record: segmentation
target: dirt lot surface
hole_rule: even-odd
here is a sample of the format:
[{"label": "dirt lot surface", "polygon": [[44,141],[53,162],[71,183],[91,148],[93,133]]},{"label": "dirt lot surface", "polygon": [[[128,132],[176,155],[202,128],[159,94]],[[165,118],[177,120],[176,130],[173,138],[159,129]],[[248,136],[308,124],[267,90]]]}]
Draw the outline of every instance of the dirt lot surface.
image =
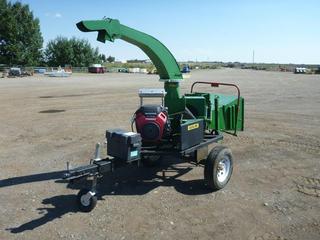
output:
[{"label": "dirt lot surface", "polygon": [[[209,71],[196,71],[182,84],[182,92],[188,91],[192,82],[198,80],[214,80],[239,84],[245,99],[245,129],[237,138],[226,134],[223,143],[232,149],[235,160],[234,173],[226,189],[211,193],[203,186],[203,168],[169,158],[157,168],[128,168],[109,175],[100,186],[99,199],[96,209],[89,213],[80,213],[74,203],[78,189],[59,181],[68,160],[75,166],[87,163],[91,156],[97,141],[103,141],[105,130],[115,127],[129,129],[129,120],[140,102],[136,92],[143,87],[162,87],[157,76],[134,74],[74,75],[69,78],[52,78],[41,76],[0,80],[0,239],[260,239],[320,239],[320,75],[297,75],[285,73],[243,70],[222,69]],[[163,170],[166,177],[162,177]]]}]

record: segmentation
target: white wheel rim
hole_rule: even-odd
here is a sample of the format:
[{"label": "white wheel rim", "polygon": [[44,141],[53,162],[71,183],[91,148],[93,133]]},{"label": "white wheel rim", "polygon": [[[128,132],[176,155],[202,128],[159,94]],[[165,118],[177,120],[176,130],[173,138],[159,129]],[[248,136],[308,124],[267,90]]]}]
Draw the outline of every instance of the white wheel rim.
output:
[{"label": "white wheel rim", "polygon": [[227,178],[229,176],[231,163],[230,159],[227,156],[218,163],[217,175],[217,178],[219,182],[224,182]]},{"label": "white wheel rim", "polygon": [[80,201],[82,205],[86,207],[90,205],[90,198],[86,195],[88,194],[85,194],[81,196]]}]

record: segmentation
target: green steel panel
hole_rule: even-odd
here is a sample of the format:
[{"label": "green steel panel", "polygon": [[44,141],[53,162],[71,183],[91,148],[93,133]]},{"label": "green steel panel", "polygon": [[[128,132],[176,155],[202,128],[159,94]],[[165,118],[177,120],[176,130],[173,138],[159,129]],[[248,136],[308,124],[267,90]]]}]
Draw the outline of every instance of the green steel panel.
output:
[{"label": "green steel panel", "polygon": [[205,119],[207,116],[207,111],[208,107],[207,106],[205,97],[201,96],[185,96],[186,101],[186,105],[188,109],[192,112],[195,117]]},{"label": "green steel panel", "polygon": [[[215,98],[218,98],[218,130],[244,130],[244,100],[241,96],[237,119],[237,124],[236,120],[237,96],[232,96],[220,94],[200,93],[193,93],[191,94],[185,94],[186,102],[187,106],[193,104],[192,106],[196,106],[196,109],[203,111],[203,109],[207,109],[207,114],[204,116],[198,115],[195,117],[203,118],[206,123],[206,129],[211,130],[216,130],[215,111],[215,106],[214,102]],[[192,99],[202,98],[207,100],[202,102],[198,101],[197,103]]]}]

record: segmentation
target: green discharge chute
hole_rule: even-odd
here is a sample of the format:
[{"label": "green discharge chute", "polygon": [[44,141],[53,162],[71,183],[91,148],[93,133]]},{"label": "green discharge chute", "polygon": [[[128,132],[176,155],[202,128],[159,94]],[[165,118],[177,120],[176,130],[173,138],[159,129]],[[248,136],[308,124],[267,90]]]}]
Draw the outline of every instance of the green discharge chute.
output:
[{"label": "green discharge chute", "polygon": [[114,19],[107,18],[102,20],[96,20],[82,21],[77,23],[77,27],[84,32],[98,31],[98,36],[97,40],[101,42],[105,43],[106,40],[112,42],[116,39],[121,39],[134,45],[138,47],[148,56],[155,66],[157,70],[161,80],[165,80],[178,81],[182,79],[182,75],[178,64],[176,60],[169,50],[159,41],[153,37],[149,35],[144,33],[121,24],[118,20]]}]

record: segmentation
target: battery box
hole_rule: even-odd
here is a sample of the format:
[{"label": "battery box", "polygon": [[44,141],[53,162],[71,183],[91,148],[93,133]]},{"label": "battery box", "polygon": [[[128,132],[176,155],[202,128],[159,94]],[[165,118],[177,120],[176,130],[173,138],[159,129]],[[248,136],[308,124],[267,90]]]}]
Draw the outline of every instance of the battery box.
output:
[{"label": "battery box", "polygon": [[126,162],[132,162],[140,159],[141,143],[141,138],[140,134],[132,132],[128,132],[124,130],[118,129],[115,129],[111,130],[107,130],[106,132],[107,146],[107,153],[108,155]]}]

